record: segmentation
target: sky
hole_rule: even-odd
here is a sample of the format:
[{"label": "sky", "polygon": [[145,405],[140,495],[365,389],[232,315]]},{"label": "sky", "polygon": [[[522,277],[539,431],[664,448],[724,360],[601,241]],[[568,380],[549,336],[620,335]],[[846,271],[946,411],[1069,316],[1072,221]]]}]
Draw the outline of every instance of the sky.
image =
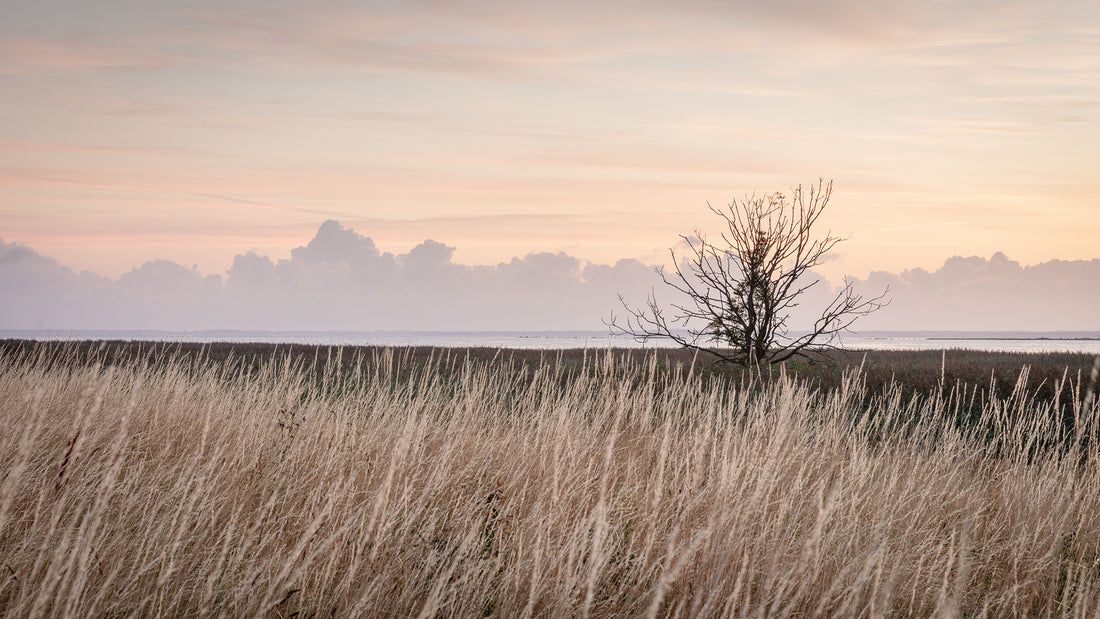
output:
[{"label": "sky", "polygon": [[[706,206],[832,178],[834,197],[819,225],[847,238],[817,271],[835,286],[844,276],[899,285],[969,258],[1027,268],[1051,264],[1088,264],[1100,255],[1100,3],[1019,1],[885,2],[826,1],[536,2],[116,1],[41,0],[0,6],[0,232],[11,268],[42,260],[82,281],[122,288],[150,265],[172,265],[225,289],[244,255],[301,266],[291,254],[333,221],[396,259],[423,247],[447,248],[446,263],[475,272],[495,271],[542,256],[564,257],[582,285],[584,268],[662,263],[682,233],[718,230]],[[1100,281],[1084,266],[1068,280],[1092,295]],[[641,281],[624,274],[626,290]]]}]

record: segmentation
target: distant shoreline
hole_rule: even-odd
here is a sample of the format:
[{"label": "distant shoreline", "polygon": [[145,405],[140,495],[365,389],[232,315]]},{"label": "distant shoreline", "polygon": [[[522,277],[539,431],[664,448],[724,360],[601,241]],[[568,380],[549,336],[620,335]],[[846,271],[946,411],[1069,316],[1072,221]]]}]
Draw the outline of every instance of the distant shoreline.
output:
[{"label": "distant shoreline", "polygon": [[[280,338],[299,337],[333,338],[342,337],[428,337],[432,336],[469,337],[560,338],[620,338],[602,330],[525,330],[521,329],[501,330],[313,330],[179,329],[60,329],[56,328],[14,329],[0,328],[0,338],[16,339],[59,338],[108,338],[113,339],[181,337],[185,338],[272,337]],[[1077,341],[1100,341],[1100,331],[1086,330],[1055,330],[1051,331],[999,330],[980,331],[950,330],[876,330],[849,333],[850,337],[872,339],[978,340],[999,340],[1022,341],[1032,340]],[[796,337],[803,332],[792,330],[791,335]]]},{"label": "distant shoreline", "polygon": [[[225,330],[180,331],[135,329],[127,330],[62,330],[58,329],[14,330],[0,329],[0,340],[26,340],[64,342],[105,342],[116,341],[174,343],[226,343],[249,344],[406,347],[518,349],[558,350],[563,349],[676,349],[677,345],[669,340],[652,340],[640,342],[629,336],[611,335],[604,331],[309,331]],[[1100,331],[1013,332],[909,331],[889,332],[881,331],[845,334],[835,343],[846,350],[888,350],[967,349],[1009,352],[1079,352],[1100,355]],[[795,331],[790,337],[800,337]]]},{"label": "distant shoreline", "polygon": [[927,337],[922,339],[933,341],[1100,341],[1100,337]]}]

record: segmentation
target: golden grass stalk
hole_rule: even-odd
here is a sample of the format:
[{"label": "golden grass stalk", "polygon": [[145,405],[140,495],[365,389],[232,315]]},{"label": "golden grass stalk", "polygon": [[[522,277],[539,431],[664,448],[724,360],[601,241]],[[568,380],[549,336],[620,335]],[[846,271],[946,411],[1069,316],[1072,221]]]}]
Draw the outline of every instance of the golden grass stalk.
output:
[{"label": "golden grass stalk", "polygon": [[903,402],[897,390],[868,397],[855,373],[836,390],[821,393],[787,377],[738,387],[603,355],[580,368],[553,361],[534,367],[441,358],[420,367],[388,353],[315,375],[294,364],[127,363],[109,369],[48,356],[0,356],[0,611],[9,616],[220,615],[582,616],[851,615],[1094,615],[1100,611],[1100,429],[1093,400],[1036,402],[1022,387],[1010,397],[976,404],[964,393],[941,388],[924,398]]}]

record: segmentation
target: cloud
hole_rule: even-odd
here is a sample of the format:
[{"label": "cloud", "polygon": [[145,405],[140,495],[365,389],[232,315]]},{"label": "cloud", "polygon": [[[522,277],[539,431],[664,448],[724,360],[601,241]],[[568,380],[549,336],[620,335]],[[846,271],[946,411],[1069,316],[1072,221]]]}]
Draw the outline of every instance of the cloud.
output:
[{"label": "cloud", "polygon": [[5,291],[0,297],[0,325],[11,328],[67,328],[74,325],[73,316],[85,311],[96,312],[96,307],[106,305],[102,300],[111,287],[111,281],[86,272],[78,275],[51,258],[43,255],[24,245],[6,243],[0,238],[0,290]]},{"label": "cloud", "polygon": [[866,280],[856,282],[857,288],[867,294],[890,287],[891,305],[860,322],[859,329],[930,330],[1090,330],[1100,328],[1100,259],[1071,261],[1053,260],[1025,267],[998,251],[988,259],[975,256],[949,258],[939,270],[910,269],[899,274],[872,272]]},{"label": "cloud", "polygon": [[[254,251],[238,254],[225,275],[203,275],[195,268],[164,260],[147,262],[114,280],[87,273],[78,274],[25,245],[0,242],[0,315],[0,328],[14,329],[319,330],[544,330],[603,329],[603,320],[619,308],[619,294],[635,305],[643,304],[652,290],[663,303],[674,300],[649,266],[628,258],[609,265],[587,262],[562,252],[532,253],[493,265],[470,266],[454,262],[456,248],[429,238],[400,255],[380,251],[371,238],[328,219],[307,243],[292,250],[288,259],[275,260]],[[887,308],[857,323],[859,330],[1085,330],[1098,328],[1096,307],[1100,307],[1100,261],[1050,261],[1026,267],[999,252],[989,258],[952,256],[937,270],[910,269],[899,273],[875,272],[853,284],[866,296],[875,296],[889,286],[892,302]],[[792,314],[790,325],[795,330],[807,326],[837,290],[820,278]]]},{"label": "cloud", "polygon": [[310,265],[327,262],[332,263],[344,261],[350,264],[363,264],[379,258],[381,254],[371,239],[360,235],[349,229],[345,229],[340,223],[334,220],[327,220],[320,227],[315,236],[306,246],[297,248],[291,251],[292,260],[303,264]]},{"label": "cloud", "polygon": [[232,63],[238,66],[309,70],[319,67],[393,74],[464,75],[491,77],[560,73],[564,69],[699,50],[706,57],[736,53],[753,53],[757,62],[764,56],[797,64],[818,64],[864,52],[892,52],[891,60],[937,65],[980,62],[957,54],[960,47],[1016,52],[1021,39],[1059,33],[1060,51],[1088,61],[1090,33],[1083,25],[1096,13],[1085,3],[1070,3],[1056,12],[1026,2],[900,3],[777,1],[773,2],[692,0],[674,5],[659,2],[605,3],[557,2],[513,2],[491,7],[475,2],[338,3],[318,1],[305,10],[299,3],[235,3],[191,2],[186,7],[144,6],[138,11],[115,8],[81,14],[79,3],[65,2],[64,12],[80,15],[70,20],[43,10],[41,15],[13,15],[12,23],[32,27],[7,30],[6,58],[8,72],[123,70]]},{"label": "cloud", "polygon": [[86,274],[79,275],[24,245],[0,244],[0,287],[14,292],[0,299],[0,328],[151,329],[432,330],[602,329],[602,321],[617,304],[617,293],[641,296],[656,282],[652,269],[635,260],[625,260],[612,265],[589,264],[563,253],[534,253],[495,265],[470,266],[453,262],[454,247],[428,239],[399,256],[379,251],[372,239],[331,220],[324,222],[309,243],[291,250],[290,258],[276,261],[252,251],[237,255],[226,275],[203,275],[194,268],[163,260],[147,262],[114,280]]},{"label": "cloud", "polygon": [[371,239],[330,220],[323,223],[309,244],[292,250],[290,259],[276,262],[251,252],[237,257],[225,283],[231,297],[235,321],[255,320],[270,328],[319,329],[364,329],[475,330],[599,328],[620,290],[636,290],[652,285],[653,273],[642,264],[582,265],[581,260],[565,254],[535,253],[500,264],[473,267],[453,262],[454,247],[429,239],[398,256],[380,252]]},{"label": "cloud", "polygon": [[44,72],[49,73],[66,72],[110,71],[160,68],[181,62],[160,54],[150,53],[134,54],[88,35],[72,35],[59,39],[34,38],[17,36],[4,38],[0,46],[0,75],[7,74],[11,75]]}]

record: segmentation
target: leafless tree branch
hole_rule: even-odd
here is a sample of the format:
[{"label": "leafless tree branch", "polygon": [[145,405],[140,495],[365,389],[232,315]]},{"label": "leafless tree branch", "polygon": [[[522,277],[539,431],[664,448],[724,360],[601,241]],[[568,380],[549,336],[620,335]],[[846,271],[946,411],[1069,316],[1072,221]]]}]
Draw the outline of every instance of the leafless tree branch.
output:
[{"label": "leafless tree branch", "polygon": [[810,351],[835,348],[839,335],[847,331],[856,320],[886,306],[886,292],[868,300],[856,293],[850,280],[822,311],[809,332],[791,338],[787,323],[790,311],[799,305],[800,297],[818,283],[804,280],[809,270],[822,263],[826,254],[845,239],[828,232],[817,238],[811,233],[831,197],[833,184],[820,179],[815,186],[793,188],[789,197],[779,192],[760,197],[750,196],[721,208],[707,205],[725,224],[726,229],[719,235],[720,242],[711,242],[698,230],[693,237],[681,236],[688,249],[682,257],[671,249],[672,272],[658,266],[657,272],[663,282],[686,300],[671,304],[667,312],[652,291],[642,307],[632,307],[620,296],[625,315],[612,314],[607,323],[612,333],[629,335],[643,343],[656,339],[669,340],[682,347],[707,353],[723,362],[745,365],[779,363],[796,356],[806,357]]}]

